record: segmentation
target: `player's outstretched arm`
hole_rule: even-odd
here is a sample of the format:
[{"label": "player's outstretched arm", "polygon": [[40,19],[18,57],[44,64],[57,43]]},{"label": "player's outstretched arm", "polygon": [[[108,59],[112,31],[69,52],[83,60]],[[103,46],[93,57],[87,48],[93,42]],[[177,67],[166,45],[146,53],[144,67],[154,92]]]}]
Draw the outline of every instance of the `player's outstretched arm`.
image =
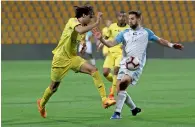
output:
[{"label": "player's outstretched arm", "polygon": [[181,50],[185,47],[181,44],[177,43],[172,43],[164,39],[160,38],[159,37],[158,41],[161,45],[172,48]]},{"label": "player's outstretched arm", "polygon": [[99,25],[101,18],[103,13],[99,12],[98,13],[96,22],[90,25],[84,26],[79,25],[75,27],[75,31],[79,33],[79,34],[83,34],[91,30]]},{"label": "player's outstretched arm", "polygon": [[145,28],[148,33],[149,37],[149,41],[154,41],[159,43],[164,46],[176,49],[182,50],[184,47],[182,44],[176,43],[172,43],[162,38],[160,38],[153,33],[150,29]]},{"label": "player's outstretched arm", "polygon": [[99,40],[105,45],[110,48],[111,47],[113,47],[118,44],[115,40],[113,41],[103,39],[105,38],[100,37]]}]

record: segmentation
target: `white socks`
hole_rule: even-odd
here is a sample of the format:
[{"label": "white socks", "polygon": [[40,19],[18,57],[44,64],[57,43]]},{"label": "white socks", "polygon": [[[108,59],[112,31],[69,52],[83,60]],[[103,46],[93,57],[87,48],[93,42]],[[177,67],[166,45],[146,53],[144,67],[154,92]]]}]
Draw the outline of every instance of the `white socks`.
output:
[{"label": "white socks", "polygon": [[136,107],[135,103],[133,101],[128,93],[126,91],[126,98],[125,103],[130,109],[131,107],[131,110],[135,109]]},{"label": "white socks", "polygon": [[124,103],[126,99],[126,91],[119,91],[119,92],[117,96],[116,107],[115,112],[119,112],[119,114],[122,110]]},{"label": "white socks", "polygon": [[130,96],[126,91],[119,91],[118,95],[117,96],[116,107],[115,112],[117,112],[121,113],[124,103],[130,108],[131,108],[131,110],[135,109],[136,107],[136,106]]}]

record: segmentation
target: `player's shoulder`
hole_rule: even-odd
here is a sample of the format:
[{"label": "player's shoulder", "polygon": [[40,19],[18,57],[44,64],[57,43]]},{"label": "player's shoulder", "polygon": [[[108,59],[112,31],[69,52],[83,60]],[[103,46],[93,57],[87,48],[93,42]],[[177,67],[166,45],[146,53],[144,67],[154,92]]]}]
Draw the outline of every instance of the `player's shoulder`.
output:
[{"label": "player's shoulder", "polygon": [[109,27],[109,28],[113,28],[117,27],[117,23],[112,23]]},{"label": "player's shoulder", "polygon": [[78,19],[76,18],[69,18],[69,21],[78,22]]},{"label": "player's shoulder", "polygon": [[67,25],[68,24],[74,24],[79,23],[78,19],[76,18],[69,18]]},{"label": "player's shoulder", "polygon": [[144,27],[142,28],[149,34],[153,34],[153,31],[151,29]]}]

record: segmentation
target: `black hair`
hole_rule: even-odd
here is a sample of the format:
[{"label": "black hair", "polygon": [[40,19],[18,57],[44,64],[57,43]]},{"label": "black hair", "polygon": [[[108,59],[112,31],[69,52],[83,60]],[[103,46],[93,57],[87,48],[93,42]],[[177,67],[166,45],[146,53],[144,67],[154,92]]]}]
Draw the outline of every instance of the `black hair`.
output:
[{"label": "black hair", "polygon": [[75,17],[78,18],[82,17],[84,15],[82,14],[89,15],[90,15],[91,19],[94,15],[93,7],[89,5],[85,5],[83,6],[74,6],[75,10]]},{"label": "black hair", "polygon": [[123,11],[118,11],[120,12],[116,12],[116,16],[119,16],[121,14],[125,14],[127,12]]},{"label": "black hair", "polygon": [[134,14],[137,18],[141,18],[141,14],[142,15],[140,11],[136,11],[132,10],[133,11],[129,11],[129,15],[132,14]]},{"label": "black hair", "polygon": [[118,13],[122,13],[122,14],[126,13],[126,12],[122,10]]}]

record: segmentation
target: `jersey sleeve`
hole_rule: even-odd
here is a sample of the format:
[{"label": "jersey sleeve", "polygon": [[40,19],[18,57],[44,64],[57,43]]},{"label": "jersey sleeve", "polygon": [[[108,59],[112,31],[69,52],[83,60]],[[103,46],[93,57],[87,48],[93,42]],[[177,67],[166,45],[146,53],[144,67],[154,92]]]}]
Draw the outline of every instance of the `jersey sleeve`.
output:
[{"label": "jersey sleeve", "polygon": [[148,33],[148,41],[157,42],[160,38],[154,34],[154,32],[149,29],[145,28],[145,29]]},{"label": "jersey sleeve", "polygon": [[124,32],[121,32],[116,36],[115,41],[119,44],[124,42],[124,35],[123,37]]}]

